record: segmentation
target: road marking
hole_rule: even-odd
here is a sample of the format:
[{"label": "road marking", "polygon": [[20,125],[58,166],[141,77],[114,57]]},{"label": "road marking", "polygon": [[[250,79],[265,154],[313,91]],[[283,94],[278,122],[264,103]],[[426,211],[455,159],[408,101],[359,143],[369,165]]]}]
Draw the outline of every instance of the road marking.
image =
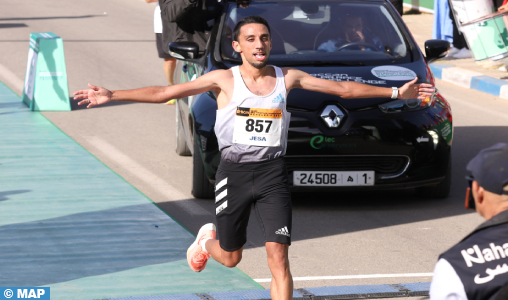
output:
[{"label": "road marking", "polygon": [[201,216],[210,215],[210,213],[198,204],[162,179],[151,172],[133,160],[110,144],[98,137],[94,136],[85,136],[86,141],[100,151],[110,159],[152,187],[167,199],[177,205],[188,213],[194,216]]},{"label": "road marking", "polygon": [[22,92],[23,90],[24,85],[24,81],[19,78],[11,71],[7,68],[1,64],[0,65],[0,77],[4,80],[2,80],[6,85],[11,87],[13,90],[20,91]]},{"label": "road marking", "polygon": [[417,139],[418,144],[419,143],[423,142],[427,142],[430,140],[428,138],[424,138],[423,136],[418,138]]},{"label": "road marking", "polygon": [[[434,273],[405,273],[403,274],[379,274],[357,275],[331,276],[321,276],[299,277],[293,277],[293,281],[304,281],[325,280],[333,280],[356,279],[380,278],[391,278],[414,277],[432,277]],[[261,279],[254,279],[255,282],[262,283],[271,282],[271,278],[265,278]]]}]

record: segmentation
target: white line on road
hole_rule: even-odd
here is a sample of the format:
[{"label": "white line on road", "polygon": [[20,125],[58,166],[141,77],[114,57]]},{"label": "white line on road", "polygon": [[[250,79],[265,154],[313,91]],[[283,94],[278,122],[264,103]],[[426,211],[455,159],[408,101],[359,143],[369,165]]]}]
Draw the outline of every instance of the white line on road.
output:
[{"label": "white line on road", "polygon": [[3,80],[6,85],[11,87],[11,88],[17,92],[18,91],[23,91],[24,83],[21,79],[17,77],[14,73],[4,66],[4,65],[0,64],[0,76]]},{"label": "white line on road", "polygon": [[162,179],[151,172],[133,160],[110,144],[98,137],[94,136],[85,136],[86,141],[99,150],[110,159],[112,160],[152,187],[161,194],[165,196],[167,200],[171,201],[190,214],[196,216],[200,216],[209,215],[210,213],[198,204]]},{"label": "white line on road", "polygon": [[[434,273],[406,273],[404,274],[379,274],[357,275],[331,276],[321,276],[299,277],[293,277],[293,281],[304,281],[325,280],[333,280],[356,279],[380,278],[391,278],[414,277],[432,277]],[[254,279],[255,282],[262,283],[271,282],[271,278],[265,278],[261,279]]]}]

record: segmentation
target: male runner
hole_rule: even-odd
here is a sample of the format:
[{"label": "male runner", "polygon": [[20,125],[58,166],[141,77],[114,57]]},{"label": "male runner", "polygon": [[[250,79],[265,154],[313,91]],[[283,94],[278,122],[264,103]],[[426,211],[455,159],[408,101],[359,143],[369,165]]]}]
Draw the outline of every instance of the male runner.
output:
[{"label": "male runner", "polygon": [[298,88],[336,95],[345,98],[358,98],[391,97],[405,99],[417,97],[423,99],[432,95],[435,89],[429,84],[415,84],[416,78],[397,89],[372,86],[354,82],[337,82],[316,78],[296,69],[266,66],[272,44],[269,25],[262,17],[250,16],[242,20],[235,26],[233,34],[233,48],[241,55],[243,64],[228,70],[218,70],[210,72],[190,82],[166,87],[150,87],[131,90],[112,91],[89,84],[90,89],[75,92],[74,100],[83,99],[78,105],[88,104],[87,108],[113,101],[131,101],[149,103],[164,103],[171,99],[188,97],[210,91],[216,91],[218,108],[215,129],[221,152],[221,160],[216,176],[216,208],[217,222],[221,235],[220,241],[215,239],[215,224],[206,224],[200,230],[195,241],[188,249],[187,256],[191,269],[198,272],[204,269],[210,256],[226,267],[234,267],[240,262],[246,238],[246,230],[252,202],[264,234],[269,267],[272,274],[271,295],[273,299],[291,299],[293,287],[288,258],[292,223],[291,199],[287,181],[287,173],[282,157],[285,152],[290,115],[286,110],[284,100],[291,89]]}]

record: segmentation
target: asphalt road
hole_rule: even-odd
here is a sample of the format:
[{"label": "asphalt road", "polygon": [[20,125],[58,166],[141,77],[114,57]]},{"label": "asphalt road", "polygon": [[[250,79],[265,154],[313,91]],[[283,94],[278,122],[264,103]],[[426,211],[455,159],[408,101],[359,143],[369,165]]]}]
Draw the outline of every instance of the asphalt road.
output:
[{"label": "asphalt road", "polygon": [[[295,281],[295,288],[338,285],[382,284],[430,281],[431,276],[401,277],[405,274],[431,273],[438,256],[483,221],[479,216],[463,209],[465,164],[481,149],[501,141],[508,141],[508,101],[438,80],[438,87],[452,105],[454,121],[453,162],[453,182],[451,195],[445,200],[422,199],[415,196],[413,191],[370,193],[330,193],[293,195],[294,211],[293,243],[289,250],[293,277],[313,277]],[[161,60],[157,57],[153,27],[153,6],[141,0],[98,0],[76,1],[35,0],[26,1],[3,0],[0,12],[0,79],[17,93],[21,93],[27,58],[29,33],[51,31],[64,38],[64,43],[70,92],[85,88],[88,82],[112,89],[124,89],[165,84]],[[180,157],[175,154],[174,125],[174,106],[127,103],[116,103],[91,109],[76,108],[71,112],[44,112],[45,116],[91,153],[138,189],[184,226],[196,234],[202,224],[214,221],[213,201],[192,199],[191,193],[191,157]],[[271,278],[266,262],[263,237],[254,217],[248,227],[248,241],[243,260],[238,267],[253,279]],[[372,274],[403,274],[395,277],[361,278]],[[350,279],[320,279],[321,276],[358,276]],[[260,283],[267,288],[270,283]]]}]

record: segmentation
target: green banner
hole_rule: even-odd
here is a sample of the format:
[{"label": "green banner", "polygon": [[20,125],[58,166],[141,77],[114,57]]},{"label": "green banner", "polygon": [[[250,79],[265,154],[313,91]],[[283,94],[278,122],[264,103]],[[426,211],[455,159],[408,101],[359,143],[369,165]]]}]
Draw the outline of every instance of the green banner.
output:
[{"label": "green banner", "polygon": [[62,39],[53,33],[48,32],[46,33],[30,33],[30,40],[27,65],[22,101],[32,110],[37,111],[67,111],[71,110],[63,45]]},{"label": "green banner", "polygon": [[479,61],[490,58],[494,60],[498,60],[508,56],[508,42],[507,44],[508,35],[505,20],[508,21],[508,16],[503,15],[499,15],[494,17],[486,19],[480,22],[477,22],[462,26],[462,30],[465,35],[469,45],[473,53],[475,60]]},{"label": "green banner", "polygon": [[452,140],[453,136],[453,128],[451,122],[448,120],[446,120],[439,125],[434,128],[438,131],[438,132],[445,140],[448,144],[450,144]]}]

